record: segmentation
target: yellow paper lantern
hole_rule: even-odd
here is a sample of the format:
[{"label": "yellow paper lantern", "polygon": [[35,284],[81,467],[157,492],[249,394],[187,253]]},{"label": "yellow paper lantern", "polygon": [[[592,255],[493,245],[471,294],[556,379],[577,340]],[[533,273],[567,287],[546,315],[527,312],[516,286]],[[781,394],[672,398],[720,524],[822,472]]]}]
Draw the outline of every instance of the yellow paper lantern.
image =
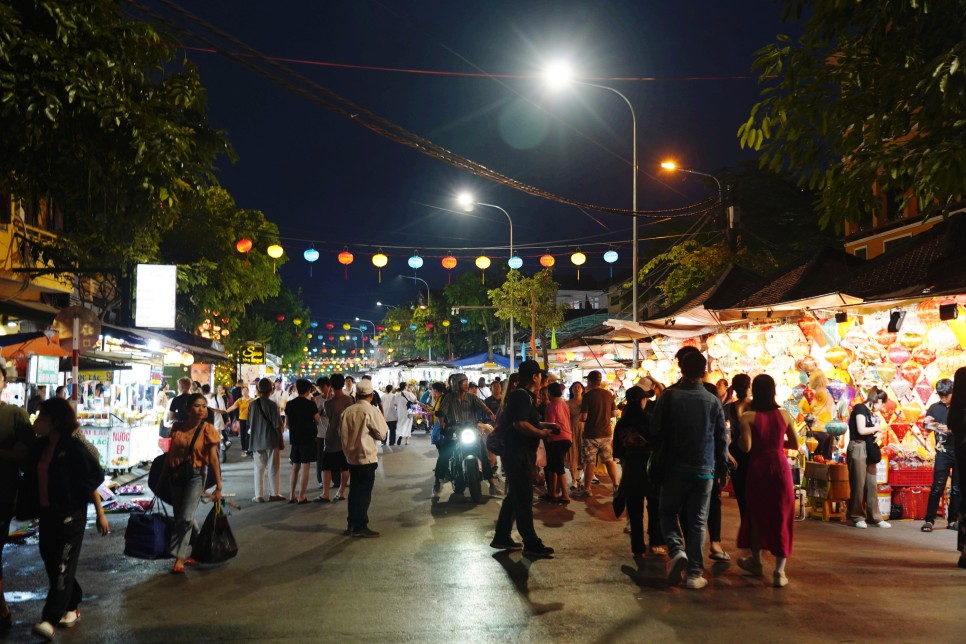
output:
[{"label": "yellow paper lantern", "polygon": [[269,256],[274,259],[280,258],[284,253],[284,249],[279,244],[273,244],[268,246],[266,251]]},{"label": "yellow paper lantern", "polygon": [[480,255],[475,261],[475,264],[479,269],[484,270],[488,268],[491,264],[491,259],[484,255]]}]

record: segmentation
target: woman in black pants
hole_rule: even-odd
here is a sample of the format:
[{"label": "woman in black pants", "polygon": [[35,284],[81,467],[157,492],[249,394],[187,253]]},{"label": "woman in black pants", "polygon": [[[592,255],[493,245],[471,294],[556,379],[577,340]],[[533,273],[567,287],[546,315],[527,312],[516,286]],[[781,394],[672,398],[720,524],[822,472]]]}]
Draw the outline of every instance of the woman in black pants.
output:
[{"label": "woman in black pants", "polygon": [[101,535],[109,533],[109,524],[101,507],[97,488],[104,480],[104,474],[96,458],[81,439],[73,434],[79,426],[73,409],[65,399],[52,398],[41,402],[34,428],[39,437],[33,449],[31,461],[38,485],[39,511],[39,548],[50,583],[41,621],[34,626],[34,633],[49,640],[54,638],[56,625],[71,628],[80,620],[79,604],[82,599],[82,590],[75,577],[86,524],[88,503],[94,502],[97,515],[97,528]]},{"label": "woman in black pants", "polygon": [[[966,489],[963,486],[966,481],[966,367],[957,369],[953,381],[953,389],[947,419],[947,426],[952,433],[959,477],[960,490]],[[958,525],[958,534],[957,547],[960,552],[958,563],[958,568],[966,568],[966,514],[963,510],[965,504],[961,504]]]},{"label": "woman in black pants", "polygon": [[[740,515],[744,517],[745,505],[745,483],[747,471],[748,454],[737,448],[737,438],[741,431],[740,424],[740,417],[748,409],[751,380],[750,375],[741,373],[734,376],[732,380],[731,389],[734,395],[734,400],[725,404],[725,419],[729,424],[730,434],[729,453],[733,459],[733,467],[731,471],[731,480]],[[719,503],[718,525],[720,526],[720,501]]]}]

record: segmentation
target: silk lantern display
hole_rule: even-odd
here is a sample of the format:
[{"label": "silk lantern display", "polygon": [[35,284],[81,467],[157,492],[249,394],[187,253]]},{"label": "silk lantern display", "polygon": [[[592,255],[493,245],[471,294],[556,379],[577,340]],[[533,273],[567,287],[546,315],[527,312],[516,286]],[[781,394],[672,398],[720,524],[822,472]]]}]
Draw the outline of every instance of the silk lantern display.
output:
[{"label": "silk lantern display", "polygon": [[548,253],[541,256],[539,261],[541,265],[545,268],[550,268],[554,266],[555,262],[555,258]]},{"label": "silk lantern display", "polygon": [[372,263],[377,269],[377,275],[378,283],[381,283],[381,269],[385,267],[388,263],[388,257],[383,253],[382,249],[379,249],[379,252],[372,256]]},{"label": "silk lantern display", "polygon": [[252,240],[248,238],[243,238],[239,240],[235,244],[236,251],[245,255],[246,268],[249,266],[248,254],[251,250],[253,246]]},{"label": "silk lantern display", "polygon": [[451,282],[451,273],[452,269],[456,267],[458,263],[456,258],[451,254],[447,254],[441,261],[443,268],[447,270],[448,277],[447,278],[447,283],[450,284]]},{"label": "silk lantern display", "polygon": [[924,339],[922,334],[915,332],[905,332],[900,335],[898,339],[899,344],[907,349],[912,350],[922,345]]},{"label": "silk lantern display", "polygon": [[277,272],[277,260],[283,256],[284,252],[283,247],[277,244],[272,244],[267,247],[266,252],[273,260],[273,272]]},{"label": "silk lantern display", "polygon": [[897,338],[897,334],[886,329],[882,329],[875,334],[875,340],[884,347],[888,347],[894,344]]},{"label": "silk lantern display", "polygon": [[911,358],[911,351],[907,348],[898,344],[894,344],[888,350],[887,354],[889,361],[898,366],[899,365],[903,364]]},{"label": "silk lantern display", "polygon": [[485,284],[485,271],[491,264],[490,258],[482,254],[475,259],[475,265],[483,272],[482,274],[481,283]]},{"label": "silk lantern display", "polygon": [[344,279],[347,280],[347,267],[353,263],[354,257],[352,253],[348,251],[348,247],[344,247],[344,250],[338,254],[337,258],[340,264],[344,265]]},{"label": "silk lantern display", "polygon": [[407,261],[407,265],[415,271],[423,266],[423,260],[418,254],[418,252],[414,252],[414,253]]},{"label": "silk lantern display", "polygon": [[319,258],[319,252],[313,247],[305,250],[303,254],[304,259],[310,264],[310,278],[313,274],[313,265]]},{"label": "silk lantern display", "polygon": [[577,279],[579,282],[580,276],[580,268],[586,261],[586,255],[578,249],[571,256],[571,261],[577,268]]},{"label": "silk lantern display", "polygon": [[618,261],[619,257],[618,253],[611,249],[604,253],[603,257],[604,261],[610,265],[609,268],[610,277],[613,277],[613,264]]}]

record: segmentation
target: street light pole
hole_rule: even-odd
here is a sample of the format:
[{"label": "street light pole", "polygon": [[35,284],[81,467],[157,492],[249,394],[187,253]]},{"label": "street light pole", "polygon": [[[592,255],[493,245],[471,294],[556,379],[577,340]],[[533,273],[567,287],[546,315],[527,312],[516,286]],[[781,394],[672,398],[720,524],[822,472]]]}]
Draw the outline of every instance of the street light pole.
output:
[{"label": "street light pole", "polygon": [[[356,316],[355,319],[357,321],[367,322],[370,326],[370,335],[369,333],[370,341],[370,350],[372,350],[373,343],[373,339],[376,333],[376,327],[375,323],[369,320]],[[374,367],[376,361],[374,357],[370,360],[372,360]]]},{"label": "street light pole", "polygon": [[[638,218],[636,214],[638,207],[638,181],[637,122],[636,113],[630,100],[621,92],[611,87],[579,81],[571,81],[577,84],[592,87],[609,91],[619,96],[628,106],[632,119],[632,208],[634,212],[632,226],[632,321],[636,323],[639,321],[638,280],[639,253],[638,248]],[[633,342],[633,354],[632,367],[636,369],[639,364],[639,342],[636,338]]]},{"label": "street light pole", "polygon": [[[423,279],[415,276],[411,276],[405,275],[400,274],[399,277],[410,279],[421,282],[426,286],[427,290],[427,309],[431,310],[431,293],[430,288],[427,282]],[[428,354],[428,360],[432,363],[432,339],[429,343]]]},{"label": "street light pole", "polygon": [[[509,252],[510,258],[515,258],[513,240],[513,226],[512,219],[507,211],[498,205],[474,201],[470,195],[463,194],[459,196],[459,201],[465,207],[471,207],[475,205],[483,206],[497,209],[505,215],[509,224]],[[515,333],[514,326],[515,320],[512,313],[509,319],[509,369],[511,373],[515,371],[515,347],[514,337]]]}]

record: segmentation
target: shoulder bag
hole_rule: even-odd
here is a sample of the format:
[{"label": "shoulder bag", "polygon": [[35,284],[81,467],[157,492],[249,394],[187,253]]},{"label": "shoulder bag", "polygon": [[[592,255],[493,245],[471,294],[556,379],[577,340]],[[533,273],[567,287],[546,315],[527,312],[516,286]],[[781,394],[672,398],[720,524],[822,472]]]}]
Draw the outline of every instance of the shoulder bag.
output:
[{"label": "shoulder bag", "polygon": [[150,467],[148,478],[148,486],[162,501],[171,503],[173,498],[171,489],[172,485],[182,486],[190,480],[194,474],[193,459],[193,449],[205,421],[201,421],[198,425],[188,449],[188,458],[178,465],[170,469],[165,474],[165,461],[171,453],[159,455],[155,458]]}]

